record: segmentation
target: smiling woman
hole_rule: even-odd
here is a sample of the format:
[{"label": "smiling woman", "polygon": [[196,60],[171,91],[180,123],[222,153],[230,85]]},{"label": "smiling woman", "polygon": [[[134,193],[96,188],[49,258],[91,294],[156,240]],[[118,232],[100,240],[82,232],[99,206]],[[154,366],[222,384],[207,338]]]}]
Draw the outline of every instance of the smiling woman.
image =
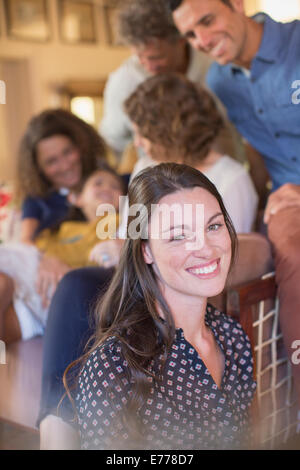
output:
[{"label": "smiling woman", "polygon": [[97,161],[105,159],[106,151],[104,143],[95,130],[90,126],[70,112],[60,109],[55,110],[47,110],[32,118],[28,125],[20,144],[18,159],[17,185],[19,196],[23,201],[21,234],[20,238],[24,242],[31,243],[35,236],[42,230],[57,224],[66,217],[69,206],[66,199],[67,192],[79,186],[82,180],[97,168]]},{"label": "smiling woman", "polygon": [[[148,227],[149,238],[126,239],[117,269],[109,288],[96,309],[98,322],[93,345],[79,364],[83,364],[79,378],[75,400],[78,414],[82,448],[97,449],[139,448],[144,449],[175,449],[242,448],[250,439],[248,413],[255,387],[252,377],[253,369],[250,344],[240,325],[207,304],[207,298],[222,292],[235,252],[236,235],[221,198],[212,183],[199,171],[185,165],[166,163],[144,171],[135,177],[129,188],[129,205],[141,203],[146,207],[145,216],[141,221],[142,229]],[[192,209],[184,225],[175,216],[161,225],[159,211],[161,205],[172,207],[175,201],[184,210],[187,205]],[[198,204],[204,204],[203,243],[190,249],[187,242],[196,242],[196,210]],[[150,209],[153,204],[158,205],[152,215]],[[64,376],[67,385],[68,370]]]}]

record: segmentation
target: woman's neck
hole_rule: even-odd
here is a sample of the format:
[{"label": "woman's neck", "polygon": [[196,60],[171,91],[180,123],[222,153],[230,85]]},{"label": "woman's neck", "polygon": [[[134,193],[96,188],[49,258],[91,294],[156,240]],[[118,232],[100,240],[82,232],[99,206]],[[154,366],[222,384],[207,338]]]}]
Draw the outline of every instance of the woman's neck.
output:
[{"label": "woman's neck", "polygon": [[[207,298],[202,298],[190,296],[182,296],[173,292],[172,293],[164,292],[163,295],[168,305],[174,320],[175,327],[183,330],[186,338],[190,340],[194,337],[195,333],[199,336],[205,335],[207,329],[205,323],[205,318],[207,303]],[[163,313],[158,309],[161,317],[164,318]]]}]

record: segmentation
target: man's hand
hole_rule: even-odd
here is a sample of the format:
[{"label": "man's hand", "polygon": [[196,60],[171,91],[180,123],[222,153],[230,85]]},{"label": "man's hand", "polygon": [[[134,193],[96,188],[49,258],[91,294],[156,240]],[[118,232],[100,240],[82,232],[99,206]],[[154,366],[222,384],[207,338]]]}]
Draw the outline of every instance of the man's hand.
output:
[{"label": "man's hand", "polygon": [[276,191],[269,196],[264,215],[264,223],[268,224],[272,215],[273,215],[280,211],[289,207],[300,207],[300,185],[288,183],[281,187]]},{"label": "man's hand", "polygon": [[41,259],[37,278],[36,289],[38,293],[42,299],[42,304],[44,308],[48,307],[50,303],[52,297],[56,289],[58,283],[61,279],[71,268],[67,265],[56,258],[44,255]]},{"label": "man's hand", "polygon": [[115,240],[109,240],[101,242],[94,246],[94,247],[91,251],[89,256],[89,260],[94,262],[103,267],[108,268],[115,266],[118,264],[120,257],[120,253],[125,240],[117,239]]}]

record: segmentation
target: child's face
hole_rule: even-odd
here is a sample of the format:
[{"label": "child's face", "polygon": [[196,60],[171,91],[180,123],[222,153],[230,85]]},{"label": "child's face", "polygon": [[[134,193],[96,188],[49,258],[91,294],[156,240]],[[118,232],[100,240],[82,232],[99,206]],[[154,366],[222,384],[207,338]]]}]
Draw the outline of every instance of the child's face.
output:
[{"label": "child's face", "polygon": [[107,171],[99,170],[91,175],[86,182],[78,198],[78,204],[85,214],[89,214],[89,219],[94,218],[95,220],[97,207],[101,204],[110,204],[114,206],[117,211],[119,207],[119,197],[123,194],[121,184],[115,176]]}]

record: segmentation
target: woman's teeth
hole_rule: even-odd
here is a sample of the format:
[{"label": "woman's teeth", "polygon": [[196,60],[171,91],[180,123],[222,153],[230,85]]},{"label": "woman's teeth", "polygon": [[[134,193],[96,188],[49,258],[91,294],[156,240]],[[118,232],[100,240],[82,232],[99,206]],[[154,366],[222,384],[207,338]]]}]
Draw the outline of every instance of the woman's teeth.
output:
[{"label": "woman's teeth", "polygon": [[195,274],[208,274],[212,273],[217,269],[218,263],[216,262],[208,266],[202,268],[192,269],[189,271]]}]

